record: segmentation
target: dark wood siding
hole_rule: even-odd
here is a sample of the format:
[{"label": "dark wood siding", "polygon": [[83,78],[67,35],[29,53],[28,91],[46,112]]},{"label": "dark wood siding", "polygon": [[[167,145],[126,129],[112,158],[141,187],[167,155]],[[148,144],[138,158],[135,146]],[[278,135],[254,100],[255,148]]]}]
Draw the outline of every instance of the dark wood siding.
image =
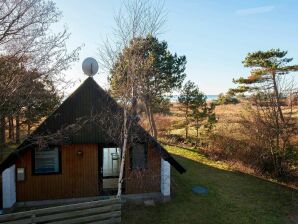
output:
[{"label": "dark wood siding", "polygon": [[[77,145],[63,145],[61,148],[61,158],[62,170],[61,174],[37,175],[32,175],[32,157],[31,150],[26,151],[16,162],[16,168],[20,167],[24,167],[26,172],[25,181],[17,182],[16,186],[17,196],[17,201],[45,200],[52,199],[57,199],[81,197],[99,196],[98,160],[98,148],[97,144],[79,144]],[[82,151],[83,155],[78,157],[77,151]]]},{"label": "dark wood siding", "polygon": [[148,192],[160,192],[160,181],[161,175],[160,177],[161,165],[161,159],[160,154],[153,149],[149,144],[147,155],[147,169],[143,170],[131,170],[130,165],[130,159],[129,154],[130,150],[127,150],[127,154],[125,166],[125,194],[150,193]]}]

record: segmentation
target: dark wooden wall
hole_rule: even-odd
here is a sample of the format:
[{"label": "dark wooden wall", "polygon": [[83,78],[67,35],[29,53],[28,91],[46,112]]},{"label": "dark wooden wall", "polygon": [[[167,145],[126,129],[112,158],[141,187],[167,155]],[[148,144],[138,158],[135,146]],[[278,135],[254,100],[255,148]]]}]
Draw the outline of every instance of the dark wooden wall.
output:
[{"label": "dark wooden wall", "polygon": [[[19,182],[16,185],[17,201],[45,200],[50,199],[57,199],[81,197],[99,196],[98,160],[98,148],[97,144],[79,144],[77,145],[62,145],[61,150],[62,170],[61,174],[37,175],[32,175],[32,169],[31,162],[32,158],[31,154],[31,150],[29,150],[18,159],[16,163],[16,167],[24,167],[26,172],[25,181]],[[84,156],[78,156],[76,151],[82,151]]]},{"label": "dark wooden wall", "polygon": [[[20,167],[25,168],[25,181],[17,181],[16,185],[17,201],[23,201],[46,200],[70,198],[98,196],[100,194],[99,185],[98,148],[97,144],[74,144],[72,145],[63,145],[61,148],[61,159],[62,171],[60,174],[38,175],[32,175],[32,157],[31,150],[26,151],[16,162],[16,168]],[[159,154],[149,146],[148,151],[147,169],[140,171],[134,171],[130,169],[129,149],[127,150],[128,156],[126,157],[125,170],[125,178],[124,182],[125,186],[125,194],[132,194],[154,192],[160,192],[160,178],[161,158]],[[78,156],[76,151],[83,151],[83,156]]]},{"label": "dark wooden wall", "polygon": [[134,194],[143,193],[156,192],[160,192],[161,166],[161,158],[159,153],[154,150],[150,145],[148,148],[148,152],[147,169],[140,171],[135,171],[130,169],[130,163],[129,150],[127,150],[128,156],[126,157],[125,170],[125,177],[124,181],[125,185],[125,194]]}]

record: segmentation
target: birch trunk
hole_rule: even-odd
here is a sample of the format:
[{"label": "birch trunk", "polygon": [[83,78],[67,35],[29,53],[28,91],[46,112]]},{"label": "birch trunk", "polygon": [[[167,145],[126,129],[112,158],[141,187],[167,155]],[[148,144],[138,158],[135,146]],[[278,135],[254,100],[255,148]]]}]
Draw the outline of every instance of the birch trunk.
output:
[{"label": "birch trunk", "polygon": [[120,168],[118,183],[118,189],[117,196],[118,198],[121,197],[122,191],[122,187],[124,172],[125,157],[126,153],[127,145],[128,135],[127,118],[127,113],[126,109],[124,109],[124,113],[123,132],[124,139],[123,140],[122,152]]}]

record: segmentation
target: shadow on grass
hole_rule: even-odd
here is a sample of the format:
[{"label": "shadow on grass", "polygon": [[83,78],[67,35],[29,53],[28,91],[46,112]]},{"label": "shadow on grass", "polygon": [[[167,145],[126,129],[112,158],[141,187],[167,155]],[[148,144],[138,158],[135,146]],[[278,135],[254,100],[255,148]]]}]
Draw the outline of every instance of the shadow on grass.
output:
[{"label": "shadow on grass", "polygon": [[[190,148],[186,146],[180,146],[182,145],[177,146],[173,144],[164,142],[161,143],[165,145],[178,149],[182,149],[195,154],[200,157],[199,161],[208,165],[215,166],[215,167],[223,169],[228,170],[245,175],[249,175],[269,182],[288,187],[291,187],[297,190],[297,182],[298,184],[297,176],[291,175],[287,175],[283,177],[275,178],[271,177],[270,174],[269,174],[262,176],[262,174],[254,174],[252,173],[248,174],[248,173],[244,171],[236,170],[226,161],[222,160],[215,161],[211,159],[208,155],[209,154],[202,153],[200,148]],[[175,154],[175,155],[179,155],[181,150],[177,151],[178,150],[175,150],[171,152]],[[247,164],[243,161],[242,160],[243,164]]]},{"label": "shadow on grass", "polygon": [[183,145],[179,145],[177,146],[177,143],[176,145],[171,143],[168,143],[163,141],[159,141],[162,145],[167,146],[168,146],[178,147],[182,149],[183,149],[193,152],[198,153],[198,148],[190,148]]},{"label": "shadow on grass", "polygon": [[[295,223],[294,219],[298,209],[298,191],[293,189],[242,173],[230,171],[214,167],[201,162],[202,156],[192,150],[175,147],[173,148],[168,148],[171,153],[175,154],[175,158],[186,168],[187,172],[181,175],[172,169],[172,200],[164,204],[158,204],[153,207],[146,207],[142,205],[129,205],[123,208],[123,217],[124,223],[223,223]],[[194,194],[191,190],[195,185],[200,185],[208,188],[209,192],[207,195],[202,195]]]}]

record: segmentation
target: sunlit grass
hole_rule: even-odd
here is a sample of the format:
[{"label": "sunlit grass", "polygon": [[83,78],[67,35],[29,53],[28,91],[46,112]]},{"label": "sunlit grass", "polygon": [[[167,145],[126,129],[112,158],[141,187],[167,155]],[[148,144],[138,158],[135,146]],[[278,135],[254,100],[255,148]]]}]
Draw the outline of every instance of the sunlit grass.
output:
[{"label": "sunlit grass", "polygon": [[173,146],[166,146],[166,149],[172,154],[186,158],[209,166],[212,167],[224,170],[231,170],[228,164],[225,163],[220,161],[216,161],[209,159],[205,156],[199,153],[199,149],[189,149]]},{"label": "sunlit grass", "polygon": [[[144,224],[159,223],[169,224],[176,223],[192,223],[197,224],[202,223],[206,224],[211,223],[229,224],[238,223],[244,224],[255,223],[295,223],[298,219],[298,192],[293,189],[287,188],[283,186],[245,174],[231,171],[228,166],[221,162],[214,162],[205,157],[194,150],[172,146],[167,146],[167,149],[173,154],[180,164],[186,168],[187,172],[181,175],[172,168],[172,200],[166,204],[161,203],[151,207],[146,207],[142,205],[129,205],[124,207],[122,214],[122,219],[124,223],[140,223]],[[194,194],[191,190],[195,185],[200,185],[208,188],[209,192],[207,195],[202,195]]]}]

